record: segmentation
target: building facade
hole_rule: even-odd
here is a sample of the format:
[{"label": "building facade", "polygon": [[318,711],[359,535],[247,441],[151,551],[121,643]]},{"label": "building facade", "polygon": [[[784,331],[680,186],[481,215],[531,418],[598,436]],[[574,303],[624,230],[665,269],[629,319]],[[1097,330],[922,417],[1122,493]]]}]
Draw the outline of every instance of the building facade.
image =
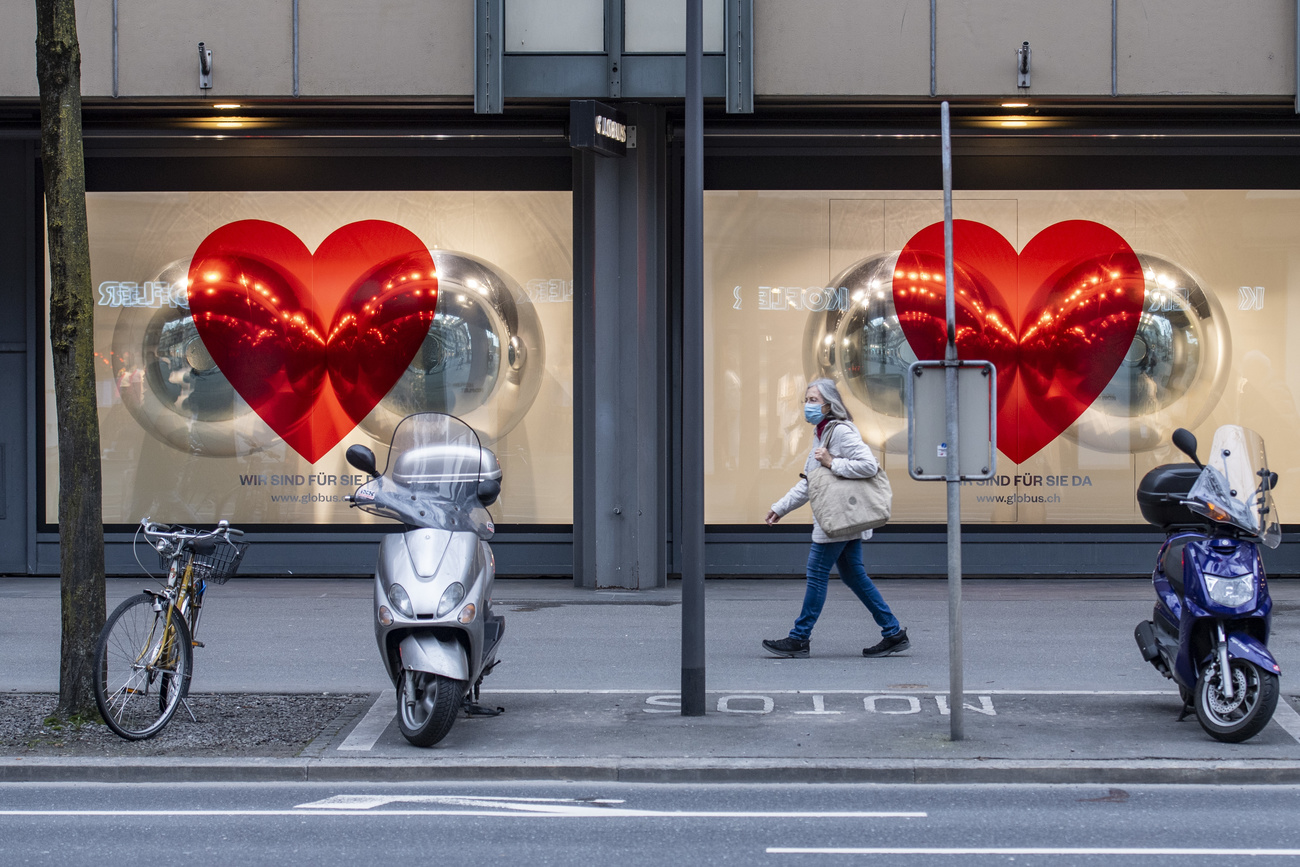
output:
[{"label": "building facade", "polygon": [[[1168,435],[1183,425],[1207,442],[1218,424],[1243,423],[1263,433],[1281,480],[1276,496],[1284,522],[1300,511],[1300,461],[1295,452],[1300,354],[1289,349],[1290,317],[1300,318],[1300,163],[1296,4],[1290,0],[1065,2],[705,0],[704,417],[684,418],[680,407],[684,0],[274,0],[81,0],[78,11],[110,573],[134,571],[130,530],[141,517],[207,524],[223,517],[255,534],[246,573],[367,574],[382,525],[342,502],[358,481],[342,454],[355,441],[383,453],[396,421],[426,408],[463,416],[498,455],[505,475],[494,546],[501,574],[572,575],[581,586],[657,587],[676,572],[682,493],[703,484],[709,575],[802,575],[809,517],[765,527],[765,511],[797,479],[810,438],[800,410],[807,381],[833,377],[895,485],[894,520],[870,545],[874,575],[939,575],[946,571],[943,486],[909,479],[904,401],[906,364],[934,353],[934,225],[942,219],[939,102],[952,104],[958,278],[969,348],[999,361],[998,473],[963,490],[966,574],[1141,575],[1160,536],[1142,521],[1133,491],[1147,469],[1177,459]],[[57,572],[57,419],[52,398],[32,3],[0,6],[0,284],[10,312],[0,327],[0,573]],[[302,333],[335,334],[366,312],[366,280],[433,287],[438,302],[427,334],[317,357],[296,342]],[[243,353],[202,288],[230,266],[271,318],[237,322],[263,335],[268,355]],[[684,425],[704,428],[705,479],[684,479],[676,457]],[[1274,574],[1300,572],[1300,552],[1267,552]],[[425,266],[383,270],[414,246]],[[579,149],[589,125],[610,147]]]}]

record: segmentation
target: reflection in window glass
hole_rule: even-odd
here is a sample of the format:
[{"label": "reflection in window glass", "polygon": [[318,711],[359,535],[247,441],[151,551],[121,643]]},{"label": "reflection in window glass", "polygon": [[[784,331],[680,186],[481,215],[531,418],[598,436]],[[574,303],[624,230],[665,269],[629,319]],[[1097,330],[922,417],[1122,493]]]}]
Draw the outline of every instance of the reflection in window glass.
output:
[{"label": "reflection in window glass", "polygon": [[[341,502],[360,482],[343,453],[354,442],[372,447],[383,467],[392,432],[405,415],[422,411],[448,412],[465,420],[498,456],[504,472],[503,492],[492,514],[501,523],[570,523],[572,518],[571,194],[564,192],[89,193],[88,198],[106,523],[133,523],[146,514],[167,521],[303,524],[370,521]],[[57,418],[53,410],[52,360],[46,350],[46,521],[57,521]],[[431,270],[437,282],[436,308],[427,302]],[[211,255],[214,238],[236,238]]]},{"label": "reflection in window glass", "polygon": [[[1142,523],[1134,495],[1137,480],[1155,465],[1185,460],[1169,443],[1175,427],[1189,427],[1206,444],[1220,424],[1241,423],[1263,434],[1272,467],[1283,477],[1276,496],[1284,522],[1300,502],[1300,463],[1289,440],[1300,421],[1294,394],[1300,379],[1300,354],[1287,351],[1300,309],[1288,302],[1300,240],[1300,195],[1287,191],[984,191],[956,195],[954,216],[982,226],[985,247],[958,246],[956,256],[960,336],[999,364],[998,478],[963,488],[963,519],[972,522],[1038,524]],[[709,191],[705,197],[706,349],[706,519],[711,523],[756,523],[797,478],[813,437],[801,414],[805,383],[823,375],[837,380],[862,433],[891,475],[895,522],[942,522],[945,516],[945,485],[912,481],[907,474],[906,366],[927,351],[926,316],[943,305],[942,258],[926,259],[919,232],[942,221],[942,197],[935,191]]]}]

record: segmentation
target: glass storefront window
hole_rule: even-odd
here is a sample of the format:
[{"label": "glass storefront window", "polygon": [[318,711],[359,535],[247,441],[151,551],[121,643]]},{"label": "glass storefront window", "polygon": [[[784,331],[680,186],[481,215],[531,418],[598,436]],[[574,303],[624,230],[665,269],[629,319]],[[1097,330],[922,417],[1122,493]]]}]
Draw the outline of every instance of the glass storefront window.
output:
[{"label": "glass storefront window", "polygon": [[[96,306],[95,328],[106,524],[133,523],[148,514],[158,520],[211,522],[223,517],[242,524],[338,524],[372,520],[341,502],[361,482],[343,455],[351,443],[370,445],[383,465],[393,428],[408,413],[431,410],[453,413],[468,422],[500,459],[506,482],[493,516],[501,523],[567,524],[572,521],[571,195],[566,192],[171,192],[89,193],[87,200]],[[57,423],[47,339],[45,521],[57,522]]]},{"label": "glass storefront window", "polygon": [[[681,54],[685,52],[686,1],[665,2],[661,0],[624,0],[624,49],[626,53],[642,53]],[[703,19],[702,48],[705,53],[723,53],[725,49],[725,0],[703,0],[702,15]]]},{"label": "glass storefront window", "polygon": [[[1300,459],[1292,455],[1300,356],[1287,348],[1300,305],[1290,303],[1291,282],[1300,282],[1300,193],[1289,191],[1010,191],[956,193],[953,215],[966,223],[955,250],[962,357],[990,356],[999,366],[998,477],[963,488],[964,521],[1007,524],[1142,524],[1134,494],[1137,480],[1154,465],[1185,460],[1169,443],[1175,427],[1189,427],[1207,444],[1218,424],[1239,423],[1262,433],[1281,482],[1276,497],[1284,521],[1300,503]],[[935,191],[709,191],[705,197],[706,375],[706,518],[711,524],[754,524],[797,479],[813,437],[801,414],[805,383],[822,375],[836,380],[864,436],[890,473],[895,493],[894,523],[944,521],[945,485],[912,481],[908,476],[903,374],[917,356],[933,357],[934,335],[926,331],[927,316],[942,315],[942,258],[932,256],[923,231],[942,221],[942,196]]]},{"label": "glass storefront window", "polygon": [[504,0],[504,20],[505,52],[510,53],[599,53],[605,50],[604,0]]}]

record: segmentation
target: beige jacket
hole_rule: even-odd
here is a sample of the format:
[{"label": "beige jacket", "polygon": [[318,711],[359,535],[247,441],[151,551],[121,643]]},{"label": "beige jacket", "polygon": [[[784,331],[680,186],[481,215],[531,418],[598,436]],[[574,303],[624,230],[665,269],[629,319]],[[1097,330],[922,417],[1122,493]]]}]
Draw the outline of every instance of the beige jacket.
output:
[{"label": "beige jacket", "polygon": [[[834,425],[827,448],[832,457],[831,471],[836,475],[845,478],[868,478],[878,473],[879,465],[870,448],[863,440],[856,427],[850,422],[839,420]],[[806,478],[800,478],[797,484],[770,509],[782,517],[808,502],[808,484]],[[822,544],[854,537],[831,538],[821,528],[813,517],[812,542]],[[807,476],[818,463],[813,454],[821,444],[820,440],[815,440],[806,459],[803,475]],[[861,532],[861,540],[871,539],[872,529]]]}]

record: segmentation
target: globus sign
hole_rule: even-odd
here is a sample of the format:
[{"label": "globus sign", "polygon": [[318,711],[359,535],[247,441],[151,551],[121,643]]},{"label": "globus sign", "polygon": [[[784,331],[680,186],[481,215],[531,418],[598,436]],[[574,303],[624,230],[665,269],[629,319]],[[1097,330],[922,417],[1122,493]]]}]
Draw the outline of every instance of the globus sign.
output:
[{"label": "globus sign", "polygon": [[627,153],[628,131],[626,117],[623,112],[613,107],[595,100],[571,100],[570,125],[570,143],[573,148],[593,152],[604,156],[621,157]]}]

